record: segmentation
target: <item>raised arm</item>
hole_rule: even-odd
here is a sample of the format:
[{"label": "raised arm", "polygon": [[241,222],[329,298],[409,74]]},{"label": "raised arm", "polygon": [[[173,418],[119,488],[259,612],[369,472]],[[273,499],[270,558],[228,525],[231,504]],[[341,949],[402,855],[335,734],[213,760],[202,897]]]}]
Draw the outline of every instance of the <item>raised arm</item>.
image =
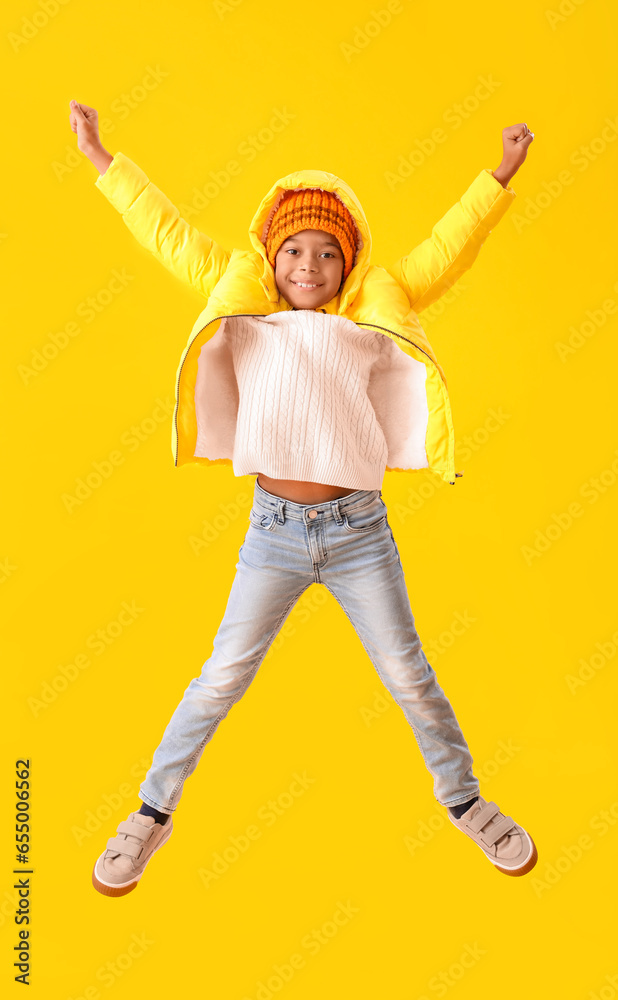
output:
[{"label": "raised arm", "polygon": [[148,250],[176,277],[189,284],[207,299],[227,267],[231,254],[217,243],[181,217],[177,208],[149,179],[142,169],[123,153],[119,152],[113,156],[103,148],[99,138],[97,112],[85,105],[71,102],[71,126],[78,134],[78,147],[91,161],[100,172],[95,184],[122,216],[123,220],[138,242]]},{"label": "raised arm", "polygon": [[485,240],[497,222],[501,219],[517,195],[509,185],[510,180],[525,158],[528,146],[534,137],[524,123],[503,129],[503,160],[495,172],[485,168],[479,173],[462,197],[435,225],[430,236],[409,253],[387,269],[404,289],[414,310],[418,313],[440,298],[474,262]]}]

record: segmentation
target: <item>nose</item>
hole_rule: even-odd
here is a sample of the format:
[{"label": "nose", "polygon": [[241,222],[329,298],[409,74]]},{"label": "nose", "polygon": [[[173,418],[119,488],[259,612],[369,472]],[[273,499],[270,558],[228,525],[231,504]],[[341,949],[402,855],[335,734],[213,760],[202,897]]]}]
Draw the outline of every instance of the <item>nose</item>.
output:
[{"label": "nose", "polygon": [[313,271],[317,271],[317,266],[312,257],[308,258],[304,258],[300,263],[300,270],[303,271],[308,270]]}]

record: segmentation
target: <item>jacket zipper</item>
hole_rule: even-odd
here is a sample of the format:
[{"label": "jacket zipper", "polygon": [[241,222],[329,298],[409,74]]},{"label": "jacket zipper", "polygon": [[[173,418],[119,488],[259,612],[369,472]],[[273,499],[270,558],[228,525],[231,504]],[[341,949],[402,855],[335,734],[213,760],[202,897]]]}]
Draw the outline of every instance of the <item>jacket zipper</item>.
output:
[{"label": "jacket zipper", "polygon": [[[198,331],[187,348],[185,356],[178,372],[175,394],[176,401],[175,414],[176,447],[175,464],[177,467],[178,451],[178,440],[177,413],[179,398],[179,387],[182,368],[187,355],[193,342],[201,333],[204,329],[213,322],[227,318],[257,316],[264,317],[272,314],[232,314],[216,317],[214,317]],[[396,336],[410,344],[427,356],[433,365],[437,367],[435,361],[424,349],[404,336],[394,331],[376,324],[364,323],[358,323],[358,327],[367,327],[380,330],[383,330]],[[459,473],[455,473],[456,477],[462,475]]]},{"label": "jacket zipper", "polygon": [[427,352],[414,342],[413,342],[404,336],[388,328],[385,328],[375,324],[363,323],[359,323],[356,325],[383,330],[396,336],[410,344],[427,356],[434,366],[437,366],[434,360]]},{"label": "jacket zipper", "polygon": [[[387,333],[391,333],[410,344],[427,356],[433,365],[437,368],[436,362],[434,360],[424,349],[404,336],[387,328],[382,327],[376,324],[362,323],[357,323],[358,326],[368,327],[386,331]],[[455,478],[460,477],[464,474],[460,472],[454,472]],[[454,485],[456,481],[449,481],[449,485]],[[442,374],[440,373],[441,378],[444,381]]]},{"label": "jacket zipper", "polygon": [[271,314],[258,314],[253,313],[249,314],[232,314],[214,317],[197,332],[188,346],[184,357],[178,371],[175,393],[175,414],[174,418],[176,438],[175,467],[178,463],[178,434],[177,417],[179,398],[179,387],[182,369],[187,356],[194,341],[201,333],[205,329],[214,322],[218,320],[222,320],[226,318],[232,318],[236,316],[259,316],[264,317]]}]

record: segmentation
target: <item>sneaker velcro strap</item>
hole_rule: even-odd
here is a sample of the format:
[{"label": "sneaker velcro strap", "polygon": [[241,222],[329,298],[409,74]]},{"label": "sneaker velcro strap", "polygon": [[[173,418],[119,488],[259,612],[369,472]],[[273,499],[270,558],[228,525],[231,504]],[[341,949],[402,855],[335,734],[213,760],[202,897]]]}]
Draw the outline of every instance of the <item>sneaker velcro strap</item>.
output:
[{"label": "sneaker velcro strap", "polygon": [[117,828],[117,833],[130,835],[144,841],[149,839],[152,831],[152,827],[146,827],[138,823],[129,821],[122,821]]},{"label": "sneaker velcro strap", "polygon": [[116,837],[108,839],[107,848],[115,852],[135,859],[139,857],[143,850],[143,846],[140,844],[135,844],[123,838]]},{"label": "sneaker velcro strap", "polygon": [[515,829],[515,824],[511,817],[503,817],[495,826],[495,827],[483,834],[483,840],[488,846],[492,846],[503,836],[507,833]]},{"label": "sneaker velcro strap", "polygon": [[474,817],[467,824],[470,830],[477,835],[483,827],[500,812],[499,808],[495,802],[484,803]]}]

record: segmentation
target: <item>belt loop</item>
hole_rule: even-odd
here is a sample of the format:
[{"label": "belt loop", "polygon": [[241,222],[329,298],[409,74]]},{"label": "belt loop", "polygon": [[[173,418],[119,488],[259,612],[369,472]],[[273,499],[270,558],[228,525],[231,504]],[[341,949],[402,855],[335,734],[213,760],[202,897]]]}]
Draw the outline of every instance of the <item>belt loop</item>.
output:
[{"label": "belt loop", "polygon": [[337,524],[343,524],[343,518],[339,506],[339,498],[334,499],[336,500],[331,501],[331,508],[333,516]]},{"label": "belt loop", "polygon": [[276,515],[278,523],[283,524],[285,523],[285,510],[284,512],[285,504],[285,500],[282,498],[278,498],[277,515]]}]

